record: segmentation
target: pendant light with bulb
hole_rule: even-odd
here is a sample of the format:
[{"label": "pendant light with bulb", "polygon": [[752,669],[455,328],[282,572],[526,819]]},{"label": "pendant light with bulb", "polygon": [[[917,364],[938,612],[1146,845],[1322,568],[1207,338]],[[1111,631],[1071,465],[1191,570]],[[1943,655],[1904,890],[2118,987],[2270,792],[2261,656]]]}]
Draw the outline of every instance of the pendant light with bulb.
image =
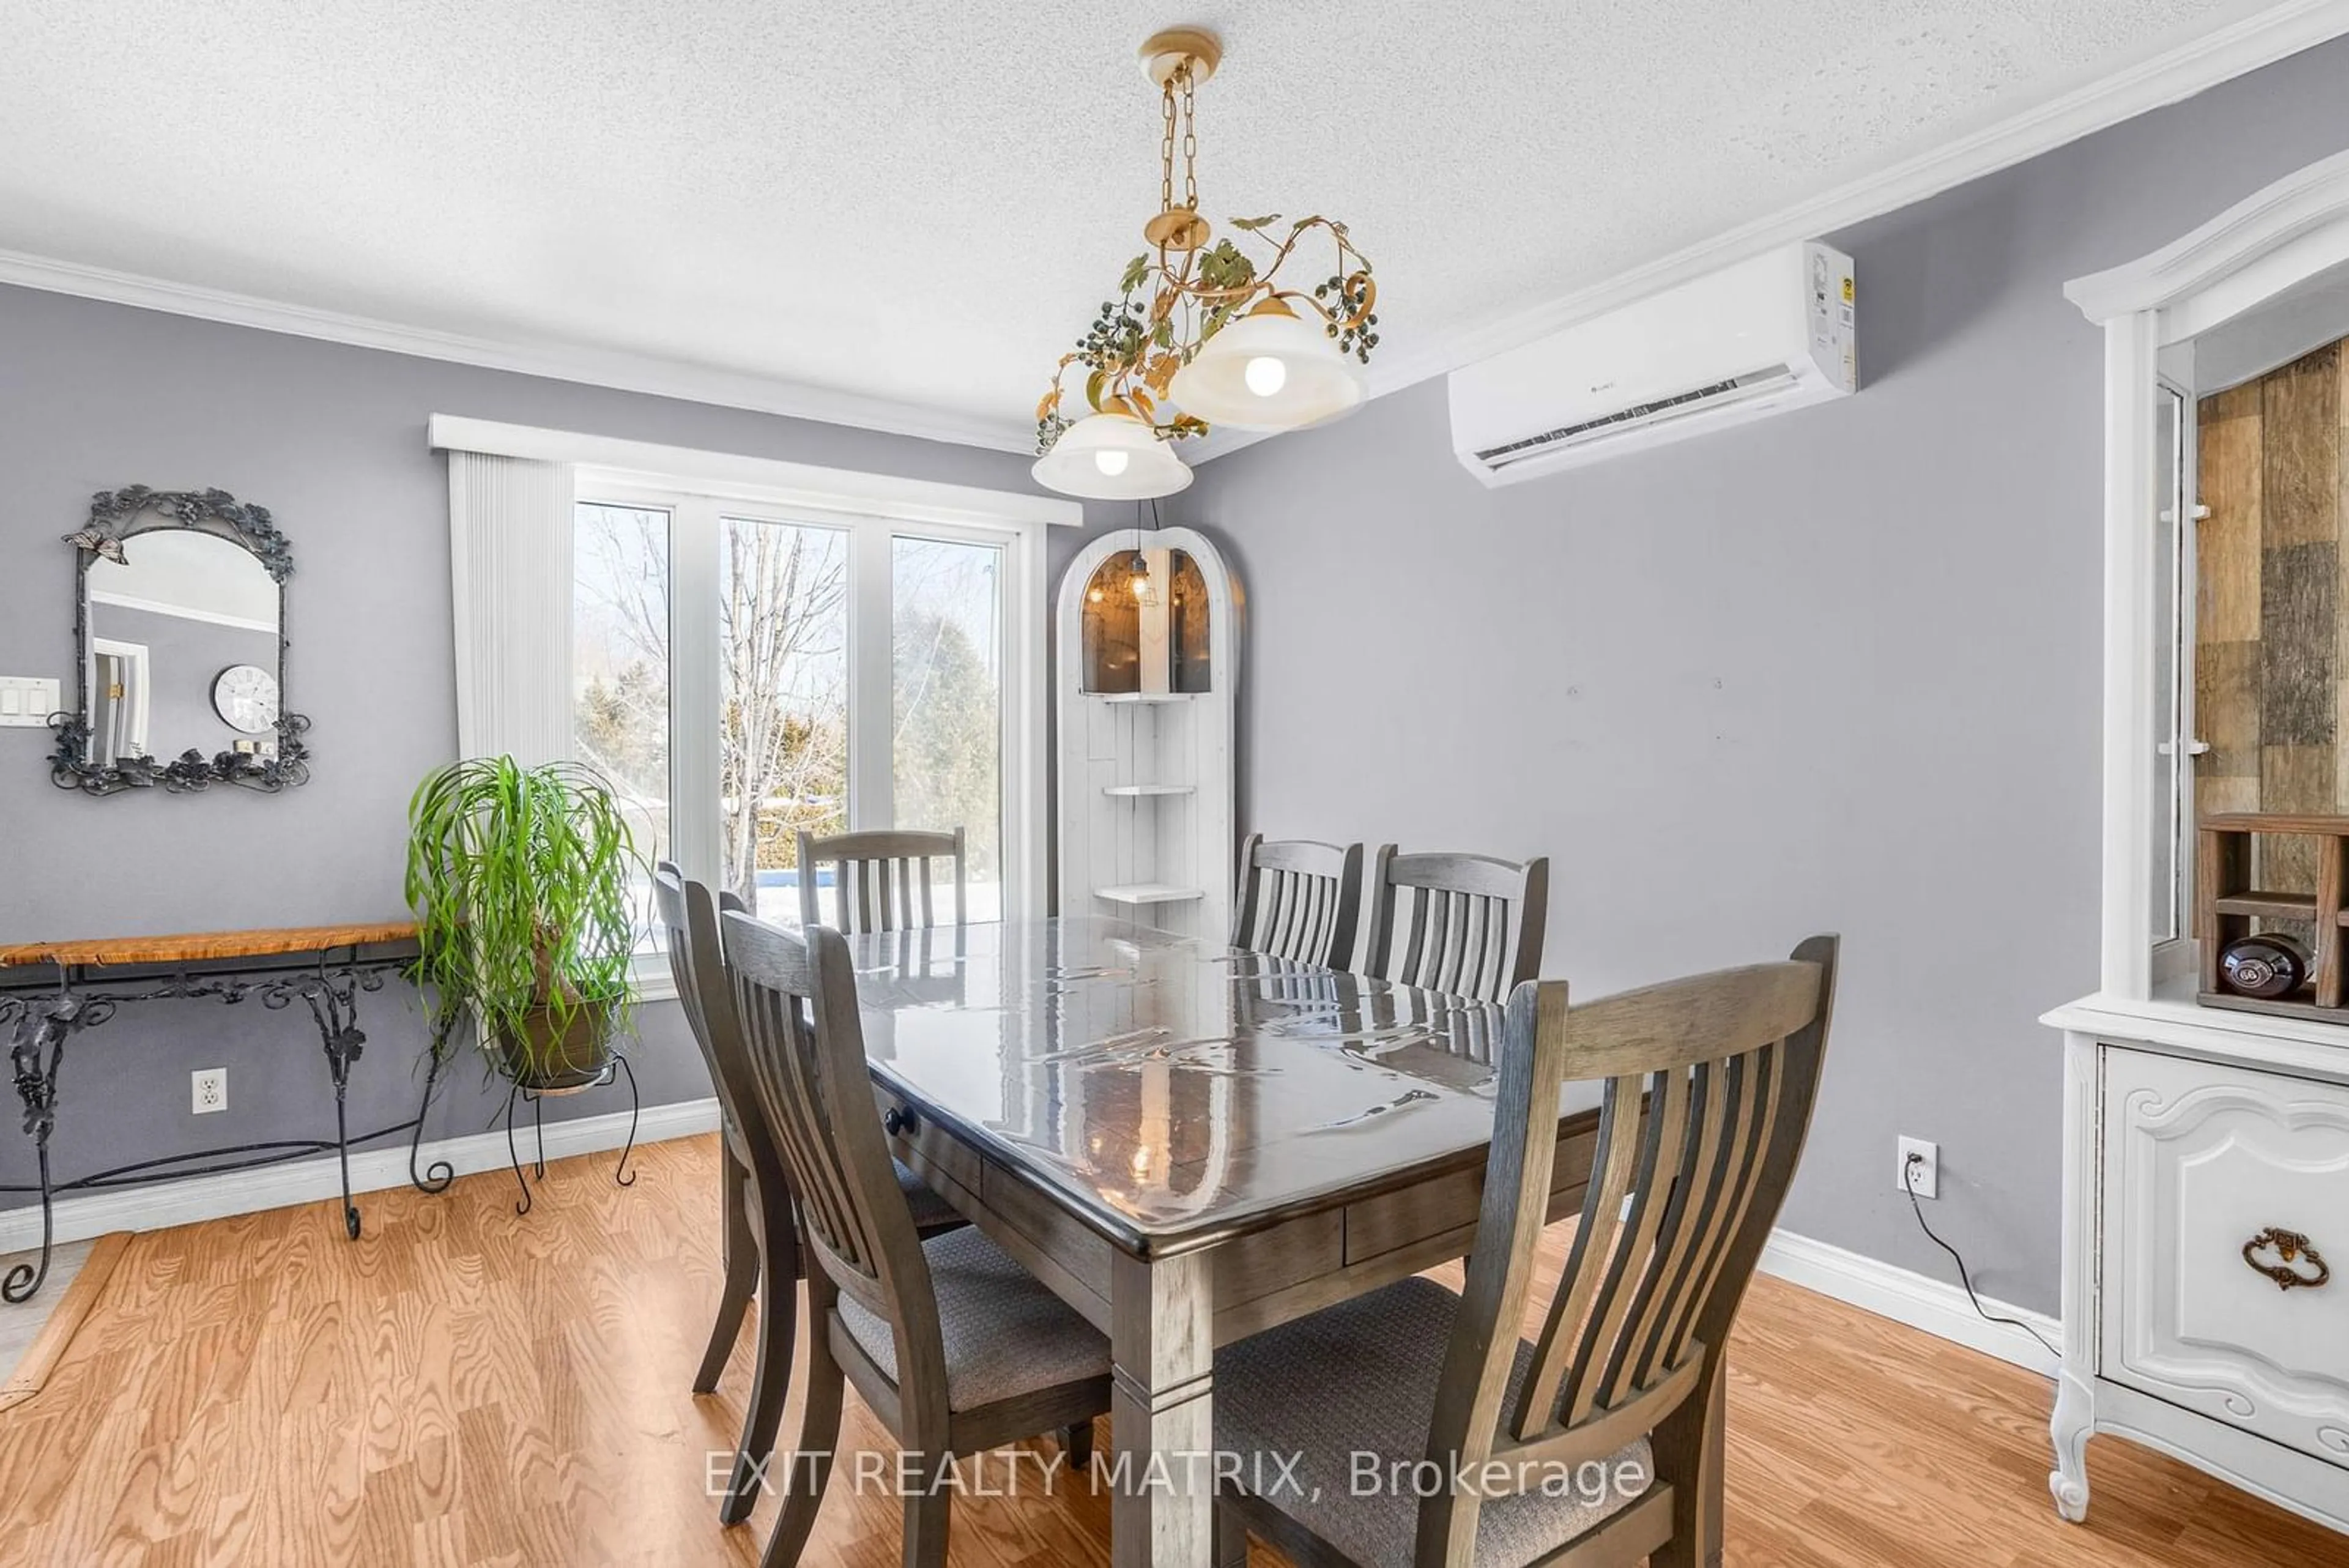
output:
[{"label": "pendant light with bulb", "polygon": [[1145,499],[1177,493],[1191,484],[1193,473],[1124,400],[1110,399],[1102,410],[1071,424],[1035,464],[1032,472],[1039,482],[1061,493],[1102,500]]},{"label": "pendant light with bulb", "polygon": [[[1216,73],[1224,54],[1219,37],[1202,28],[1174,28],[1154,35],[1141,47],[1141,61],[1162,96],[1160,210],[1143,228],[1150,250],[1128,263],[1115,300],[1105,300],[1091,327],[1060,362],[1037,413],[1040,454],[1034,476],[1048,488],[1092,498],[1144,498],[1176,493],[1191,481],[1172,443],[1206,433],[1215,423],[1257,431],[1295,430],[1338,417],[1361,404],[1367,391],[1361,369],[1379,339],[1371,265],[1353,245],[1344,223],[1317,214],[1289,223],[1278,241],[1279,215],[1232,220],[1232,227],[1274,252],[1263,265],[1227,238],[1212,241],[1212,225],[1197,213],[1194,91]],[[1309,291],[1288,285],[1283,270],[1309,242],[1325,241],[1334,252],[1332,271]],[[1085,415],[1072,419],[1063,411],[1066,374],[1085,366]],[[1180,201],[1174,189],[1178,146],[1184,181]]]}]

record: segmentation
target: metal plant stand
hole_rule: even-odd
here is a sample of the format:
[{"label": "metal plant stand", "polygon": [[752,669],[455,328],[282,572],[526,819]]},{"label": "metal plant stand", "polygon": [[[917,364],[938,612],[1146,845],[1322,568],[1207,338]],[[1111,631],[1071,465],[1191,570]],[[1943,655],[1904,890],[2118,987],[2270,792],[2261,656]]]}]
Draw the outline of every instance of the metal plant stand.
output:
[{"label": "metal plant stand", "polygon": [[[364,1052],[366,1035],[357,1023],[359,993],[377,992],[409,961],[409,953],[383,951],[406,928],[325,928],[311,931],[254,932],[14,950],[0,955],[0,962],[55,964],[54,989],[0,991],[0,1030],[7,1033],[13,1084],[24,1107],[24,1130],[35,1141],[37,1182],[0,1186],[0,1191],[39,1193],[42,1238],[37,1262],[13,1266],[0,1282],[0,1299],[19,1303],[40,1291],[49,1269],[54,1243],[53,1202],[61,1194],[243,1170],[332,1151],[338,1160],[345,1233],[356,1241],[362,1223],[350,1192],[349,1146],[409,1131],[421,1122],[402,1122],[351,1137],[346,1115],[349,1071]],[[254,1000],[273,1012],[305,1004],[316,1027],[334,1092],[336,1126],[334,1137],[247,1142],[133,1161],[60,1183],[54,1179],[50,1145],[57,1124],[62,1069],[71,1041],[110,1020],[125,1003],[212,998],[234,1006]],[[203,950],[173,972],[155,973],[156,956],[173,944]],[[251,959],[313,951],[316,959],[297,968],[252,966]],[[146,973],[112,974],[95,984],[92,971],[109,964],[145,965]],[[243,968],[205,973],[195,962],[247,960]],[[303,941],[305,936],[335,937],[356,932],[359,940]]]},{"label": "metal plant stand", "polygon": [[445,1158],[438,1159],[419,1173],[418,1166],[425,1118],[430,1106],[438,1077],[445,1064],[447,1054],[447,1025],[436,1028],[428,1060],[424,1085],[417,1115],[409,1125],[411,1139],[409,1162],[411,1185],[420,1191],[434,1195],[446,1190],[455,1179],[454,1168]]},{"label": "metal plant stand", "polygon": [[636,1177],[626,1169],[640,1117],[640,1097],[633,1069],[624,1056],[613,1055],[595,1079],[569,1089],[543,1092],[517,1082],[511,1085],[505,1113],[506,1132],[510,1157],[521,1194],[514,1210],[518,1215],[527,1215],[534,1205],[529,1179],[524,1177],[514,1137],[514,1114],[517,1102],[527,1103],[533,1111],[535,1145],[533,1174],[542,1182],[545,1175],[543,1103],[548,1093],[574,1094],[608,1085],[618,1076],[625,1076],[630,1094],[629,1130],[615,1171],[616,1186],[631,1187]]}]

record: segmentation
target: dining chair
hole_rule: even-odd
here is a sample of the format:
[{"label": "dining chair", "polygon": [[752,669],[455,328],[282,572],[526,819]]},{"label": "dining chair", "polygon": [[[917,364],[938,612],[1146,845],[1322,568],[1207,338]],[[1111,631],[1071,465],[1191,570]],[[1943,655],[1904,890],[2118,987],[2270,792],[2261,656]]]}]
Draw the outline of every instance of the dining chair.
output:
[{"label": "dining chair", "polygon": [[973,1226],[923,1240],[916,1230],[874,1106],[852,959],[842,935],[820,925],[796,933],[732,912],[722,920],[727,965],[762,1112],[799,1194],[812,1327],[801,1432],[784,1483],[783,1510],[761,1561],[769,1568],[798,1562],[831,1473],[846,1382],[909,1455],[894,1473],[904,1479],[904,1562],[911,1568],[944,1564],[950,1513],[952,1458],[1090,1422],[1110,1407],[1110,1349],[1106,1338]]},{"label": "dining chair", "polygon": [[[953,925],[966,921],[966,831],[959,826],[948,831],[892,829],[849,832],[820,837],[801,830],[797,836],[801,924],[805,928],[825,923],[853,934],[935,927],[932,862],[950,859],[953,872]],[[818,865],[833,864],[837,921],[826,922],[822,919]]]},{"label": "dining chair", "polygon": [[[691,1388],[697,1395],[714,1392],[730,1360],[754,1293],[762,1301],[755,1364],[740,1445],[718,1511],[722,1522],[738,1523],[752,1508],[761,1469],[750,1457],[770,1449],[788,1396],[802,1269],[788,1170],[767,1133],[723,967],[718,916],[745,909],[732,892],[721,893],[714,905],[708,887],[684,877],[677,865],[664,861],[654,867],[654,904],[680,1004],[711,1078],[719,1109],[723,1277],[717,1316]],[[900,1163],[895,1168],[918,1230],[935,1231],[964,1224],[963,1218]]]},{"label": "dining chair", "polygon": [[[1682,979],[1568,1009],[1564,981],[1526,981],[1510,993],[1479,1225],[1462,1294],[1416,1276],[1225,1348],[1215,1366],[1216,1445],[1250,1479],[1249,1454],[1295,1457],[1276,1485],[1218,1492],[1217,1561],[1240,1563],[1252,1533],[1311,1568],[1526,1568],[1532,1564],[1717,1565],[1723,1550],[1723,1347],[1801,1154],[1823,1060],[1835,981],[1838,939],[1818,935],[1797,946],[1791,960]],[[1578,1078],[1605,1081],[1592,1171],[1563,1272],[1544,1287],[1538,1251],[1552,1180],[1561,1086]],[[1531,1308],[1540,1325],[1532,1343],[1518,1337]]]},{"label": "dining chair", "polygon": [[[1401,855],[1391,843],[1377,851],[1371,878],[1368,972],[1400,982],[1498,1004],[1539,971],[1546,922],[1548,862],[1545,857],[1519,864],[1478,855],[1443,853]],[[1400,928],[1401,905],[1408,904],[1408,929]]]},{"label": "dining chair", "polygon": [[1268,841],[1253,833],[1243,841],[1238,866],[1238,900],[1230,944],[1236,948],[1333,969],[1343,969],[1352,959],[1359,904],[1363,846],[1360,842],[1341,846],[1313,841]]}]

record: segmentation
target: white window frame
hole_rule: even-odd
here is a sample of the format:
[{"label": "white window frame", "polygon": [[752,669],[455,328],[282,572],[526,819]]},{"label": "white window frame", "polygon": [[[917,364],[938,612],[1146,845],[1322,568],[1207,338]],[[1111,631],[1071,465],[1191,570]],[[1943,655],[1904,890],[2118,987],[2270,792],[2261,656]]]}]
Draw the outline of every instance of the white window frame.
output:
[{"label": "white window frame", "polygon": [[[890,591],[891,542],[898,536],[996,545],[1000,547],[1002,877],[1005,919],[1040,919],[1048,909],[1046,762],[1049,724],[1045,672],[1047,529],[1083,524],[1079,504],[1048,497],[435,415],[429,429],[431,446],[570,465],[573,504],[608,504],[662,510],[671,514],[670,814],[672,851],[688,876],[714,881],[719,864],[718,794],[719,524],[727,515],[842,528],[851,533],[850,637],[878,642],[851,655],[851,826],[885,826],[894,789],[890,689],[861,686],[857,670],[888,668],[894,607]],[[664,960],[639,964],[640,994],[649,999],[674,994]],[[557,688],[530,695],[568,715],[573,701],[567,664]]]}]

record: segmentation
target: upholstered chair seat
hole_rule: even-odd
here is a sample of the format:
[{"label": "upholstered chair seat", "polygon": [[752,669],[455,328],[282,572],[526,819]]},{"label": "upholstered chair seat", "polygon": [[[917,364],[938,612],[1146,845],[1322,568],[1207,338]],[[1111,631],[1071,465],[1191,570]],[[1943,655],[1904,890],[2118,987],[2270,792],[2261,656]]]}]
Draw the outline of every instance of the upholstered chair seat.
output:
[{"label": "upholstered chair seat", "polygon": [[[1106,1377],[1111,1368],[1107,1339],[974,1227],[928,1238],[922,1245],[936,1288],[949,1407],[957,1410],[972,1409],[1090,1377]],[[888,1323],[844,1294],[836,1310],[849,1334],[893,1384],[898,1379],[895,1336]]]},{"label": "upholstered chair seat", "polygon": [[[1455,1292],[1416,1276],[1226,1347],[1217,1353],[1215,1376],[1216,1448],[1231,1454],[1265,1456],[1259,1474],[1281,1478],[1265,1499],[1363,1568],[1412,1568],[1419,1511],[1410,1469],[1426,1457],[1437,1389],[1461,1300]],[[1490,1500],[1478,1515],[1476,1568],[1526,1568],[1620,1511],[1642,1494],[1653,1472],[1650,1443],[1643,1434],[1600,1465],[1604,1477],[1578,1467],[1547,1495],[1539,1488]],[[1534,1362],[1535,1347],[1520,1340],[1507,1392],[1512,1400]],[[1293,1459],[1295,1488],[1278,1466]],[[1360,1485],[1364,1469],[1377,1479],[1372,1489]]]}]

